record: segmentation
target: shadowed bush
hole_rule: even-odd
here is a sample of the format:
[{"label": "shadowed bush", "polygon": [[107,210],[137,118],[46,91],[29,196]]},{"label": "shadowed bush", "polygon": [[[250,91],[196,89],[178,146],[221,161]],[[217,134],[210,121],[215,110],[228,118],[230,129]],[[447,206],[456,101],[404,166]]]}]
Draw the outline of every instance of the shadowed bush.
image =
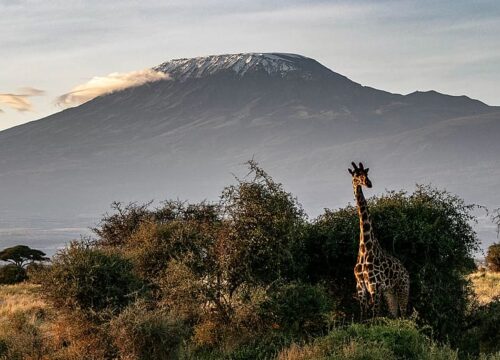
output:
[{"label": "shadowed bush", "polygon": [[310,345],[299,346],[295,345],[281,352],[278,358],[279,360],[348,359],[389,360],[393,359],[422,360],[433,360],[437,359],[448,360],[458,359],[457,353],[446,346],[439,346],[420,332],[413,322],[400,320],[377,320],[369,324],[353,324],[343,328],[333,330],[327,335],[314,341]]},{"label": "shadowed bush", "polygon": [[130,360],[145,360],[168,359],[174,359],[178,357],[179,349],[183,339],[187,334],[187,329],[180,321],[171,317],[164,311],[157,309],[149,309],[147,304],[140,301],[130,305],[117,317],[110,322],[110,332],[114,339],[120,358]]},{"label": "shadowed bush", "polygon": [[59,307],[80,310],[90,315],[105,311],[114,314],[131,302],[143,292],[143,286],[133,273],[132,264],[117,253],[109,253],[93,248],[81,243],[72,242],[66,249],[60,251],[54,257],[52,265],[45,275],[42,281],[42,289],[46,297]]},{"label": "shadowed bush", "polygon": [[306,284],[298,282],[277,286],[269,292],[270,294],[260,307],[260,315],[268,321],[271,321],[280,327],[300,333],[317,333],[325,329],[327,322],[327,313],[333,310],[333,300],[324,287],[318,284],[314,285]]},{"label": "shadowed bush", "polygon": [[0,267],[0,284],[15,284],[23,281],[27,279],[27,274],[25,269],[21,267],[11,264],[3,266]]}]

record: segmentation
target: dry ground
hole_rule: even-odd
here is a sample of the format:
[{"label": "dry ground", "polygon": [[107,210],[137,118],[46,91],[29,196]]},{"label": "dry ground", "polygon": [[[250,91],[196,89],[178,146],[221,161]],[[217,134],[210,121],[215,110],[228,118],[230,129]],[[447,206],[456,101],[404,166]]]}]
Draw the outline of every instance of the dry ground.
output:
[{"label": "dry ground", "polygon": [[474,287],[478,300],[481,304],[485,304],[491,301],[494,297],[500,298],[500,273],[484,272],[476,272],[469,277],[473,283]]}]

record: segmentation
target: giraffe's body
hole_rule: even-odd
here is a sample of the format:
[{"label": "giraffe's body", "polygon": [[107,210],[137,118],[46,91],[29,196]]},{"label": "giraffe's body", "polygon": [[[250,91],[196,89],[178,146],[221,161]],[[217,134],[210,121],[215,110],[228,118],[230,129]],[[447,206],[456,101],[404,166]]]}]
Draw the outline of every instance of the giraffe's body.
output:
[{"label": "giraffe's body", "polygon": [[396,318],[399,309],[400,315],[405,316],[409,295],[409,274],[400,261],[383,250],[374,235],[371,221],[366,201],[361,186],[371,187],[371,183],[367,176],[368,169],[364,169],[361,163],[358,169],[353,162],[354,170],[349,172],[353,175],[353,186],[360,223],[360,236],[358,256],[354,270],[357,286],[357,294],[364,313],[371,305],[374,314],[378,315],[382,296],[386,299],[390,314]]}]

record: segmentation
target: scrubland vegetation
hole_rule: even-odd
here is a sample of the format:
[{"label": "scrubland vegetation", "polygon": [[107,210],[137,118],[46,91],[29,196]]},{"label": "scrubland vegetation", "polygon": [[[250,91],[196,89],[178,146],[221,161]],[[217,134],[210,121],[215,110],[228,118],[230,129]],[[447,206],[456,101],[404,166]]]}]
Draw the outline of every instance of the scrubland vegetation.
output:
[{"label": "scrubland vegetation", "polygon": [[169,200],[157,209],[145,204],[113,205],[113,212],[105,216],[95,230],[96,238],[72,243],[52,258],[50,266],[38,266],[28,273],[29,283],[0,286],[0,359],[282,359],[500,359],[500,306],[498,276],[488,273],[472,274],[475,268],[472,256],[479,243],[471,225],[473,208],[451,194],[420,185],[413,193],[390,192],[369,202],[376,233],[383,247],[401,259],[411,276],[409,319],[382,318],[360,321],[353,274],[358,245],[359,227],[355,208],[351,205],[335,210],[327,210],[316,219],[309,219],[295,198],[254,163],[249,162],[250,174],[224,189],[219,202],[192,204]]}]

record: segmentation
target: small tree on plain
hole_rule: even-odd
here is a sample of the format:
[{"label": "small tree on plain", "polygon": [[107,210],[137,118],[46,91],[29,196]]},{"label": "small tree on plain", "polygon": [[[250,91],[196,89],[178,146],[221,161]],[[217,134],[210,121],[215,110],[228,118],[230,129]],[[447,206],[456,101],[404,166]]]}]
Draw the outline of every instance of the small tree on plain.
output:
[{"label": "small tree on plain", "polygon": [[24,245],[19,245],[1,250],[0,252],[0,261],[4,261],[13,264],[19,268],[25,269],[24,267],[32,263],[37,262],[48,261],[49,259],[44,252],[39,250],[33,249],[28,246]]}]

